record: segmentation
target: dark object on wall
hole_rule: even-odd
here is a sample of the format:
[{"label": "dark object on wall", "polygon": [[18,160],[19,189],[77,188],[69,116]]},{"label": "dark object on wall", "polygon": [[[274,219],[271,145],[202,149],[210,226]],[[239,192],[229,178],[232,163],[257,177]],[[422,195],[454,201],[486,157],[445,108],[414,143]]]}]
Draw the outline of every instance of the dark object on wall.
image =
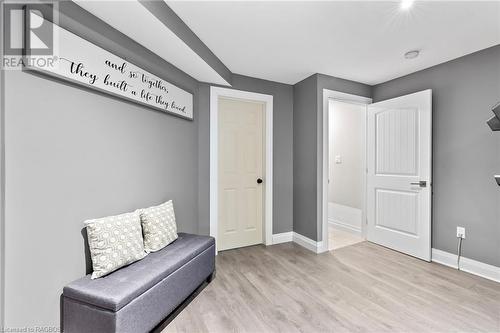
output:
[{"label": "dark object on wall", "polygon": [[493,112],[496,116],[496,117],[500,119],[500,101],[492,110]]},{"label": "dark object on wall", "polygon": [[[492,111],[495,115],[490,119],[489,119],[487,123],[493,131],[500,131],[500,102],[493,107]],[[495,175],[494,177],[498,185],[500,186],[500,175]]]},{"label": "dark object on wall", "polygon": [[494,107],[493,107],[492,111],[494,114],[494,116],[487,121],[487,123],[493,132],[494,131],[500,131],[500,102]]},{"label": "dark object on wall", "polygon": [[488,120],[487,123],[493,132],[494,131],[500,131],[500,119],[498,117],[494,116]]}]

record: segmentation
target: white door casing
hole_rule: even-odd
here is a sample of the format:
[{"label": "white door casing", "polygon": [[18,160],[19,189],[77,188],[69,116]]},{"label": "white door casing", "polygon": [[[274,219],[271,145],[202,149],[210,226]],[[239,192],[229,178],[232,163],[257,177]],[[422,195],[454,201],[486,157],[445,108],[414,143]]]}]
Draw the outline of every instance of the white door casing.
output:
[{"label": "white door casing", "polygon": [[432,162],[432,90],[423,91],[368,105],[368,148],[367,205],[368,221],[367,236],[368,240],[427,261],[431,259],[431,180]]},{"label": "white door casing", "polygon": [[219,204],[219,121],[219,98],[236,99],[262,103],[264,106],[264,160],[263,183],[261,184],[264,193],[263,208],[264,219],[263,242],[267,245],[272,245],[273,205],[273,97],[274,96],[219,87],[211,87],[210,90],[210,217],[210,236],[215,237],[218,244]]},{"label": "white door casing", "polygon": [[217,246],[219,251],[258,244],[262,243],[263,237],[262,233],[263,227],[263,185],[256,180],[265,178],[263,164],[263,127],[264,103],[224,98],[220,97],[219,102],[219,143],[219,201],[218,238]]},{"label": "white door casing", "polygon": [[[320,199],[318,202],[318,214],[322,228],[322,240],[318,249],[318,253],[329,251],[329,247],[328,240],[329,236],[328,217],[328,188],[329,166],[329,104],[330,100],[367,105],[371,103],[372,99],[367,97],[340,92],[327,89],[323,89],[323,112],[322,117],[318,117],[318,126],[323,130],[318,132],[317,143],[318,151],[318,170],[317,186],[318,190],[317,194]],[[363,199],[362,221],[366,221],[366,192]],[[366,191],[366,177],[363,177],[363,189]],[[366,149],[366,125],[363,131],[365,134],[365,151]],[[362,228],[363,237],[365,237],[365,228]],[[366,158],[364,158],[363,165],[366,166]],[[364,157],[367,157],[365,152]]]}]

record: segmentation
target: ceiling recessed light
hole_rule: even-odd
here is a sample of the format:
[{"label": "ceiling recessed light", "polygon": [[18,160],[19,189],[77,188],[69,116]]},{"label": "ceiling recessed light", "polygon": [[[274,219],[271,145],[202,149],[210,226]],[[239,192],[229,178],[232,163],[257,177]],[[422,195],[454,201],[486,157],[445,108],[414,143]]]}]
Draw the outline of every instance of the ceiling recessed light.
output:
[{"label": "ceiling recessed light", "polygon": [[401,3],[401,9],[406,10],[407,10],[412,7],[412,6],[414,2],[414,0],[402,0]]},{"label": "ceiling recessed light", "polygon": [[420,52],[419,50],[413,50],[406,52],[404,55],[405,58],[408,59],[413,59],[418,57]]}]

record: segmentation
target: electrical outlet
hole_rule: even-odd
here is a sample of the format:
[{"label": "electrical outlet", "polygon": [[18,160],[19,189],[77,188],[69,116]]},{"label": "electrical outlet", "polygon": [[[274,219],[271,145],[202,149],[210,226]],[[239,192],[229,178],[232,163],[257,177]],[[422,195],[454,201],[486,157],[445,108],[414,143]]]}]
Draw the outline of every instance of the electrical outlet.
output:
[{"label": "electrical outlet", "polygon": [[342,164],[342,156],[340,155],[336,155],[335,158],[335,163],[338,164]]},{"label": "electrical outlet", "polygon": [[457,238],[461,238],[463,239],[467,238],[465,236],[465,228],[463,227],[458,227],[457,225],[457,232],[456,230],[457,236]]}]

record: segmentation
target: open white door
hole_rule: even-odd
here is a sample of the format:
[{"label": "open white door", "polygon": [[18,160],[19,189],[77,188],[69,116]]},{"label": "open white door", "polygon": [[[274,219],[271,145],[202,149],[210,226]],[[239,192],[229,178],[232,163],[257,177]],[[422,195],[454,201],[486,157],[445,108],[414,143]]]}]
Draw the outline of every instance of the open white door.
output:
[{"label": "open white door", "polygon": [[432,90],[426,90],[420,92],[375,103],[368,106],[367,146],[368,160],[367,195],[367,240],[428,261],[431,259],[431,180],[432,136]]}]

